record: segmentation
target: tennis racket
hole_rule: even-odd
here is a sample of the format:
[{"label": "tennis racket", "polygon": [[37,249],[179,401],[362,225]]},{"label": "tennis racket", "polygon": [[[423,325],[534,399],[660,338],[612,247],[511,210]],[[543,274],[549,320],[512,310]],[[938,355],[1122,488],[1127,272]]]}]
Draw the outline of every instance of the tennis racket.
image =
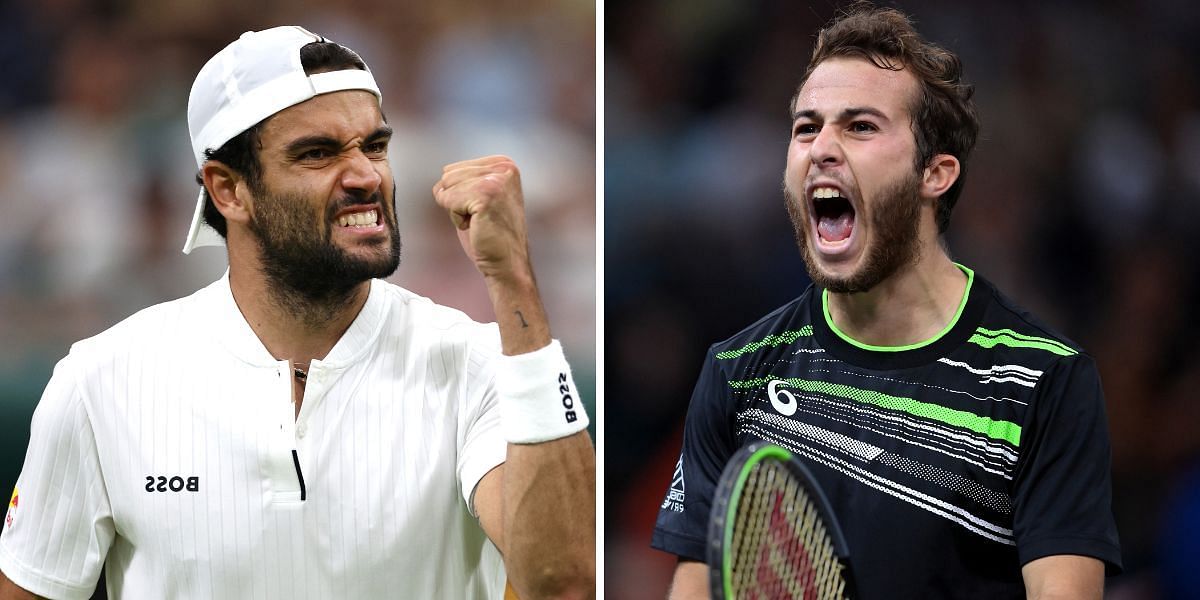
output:
[{"label": "tennis racket", "polygon": [[708,558],[711,596],[716,600],[777,600],[792,599],[815,600],[844,599],[852,597],[848,547],[827,500],[808,469],[786,449],[766,442],[756,442],[736,452],[721,476],[714,499],[709,527]]}]

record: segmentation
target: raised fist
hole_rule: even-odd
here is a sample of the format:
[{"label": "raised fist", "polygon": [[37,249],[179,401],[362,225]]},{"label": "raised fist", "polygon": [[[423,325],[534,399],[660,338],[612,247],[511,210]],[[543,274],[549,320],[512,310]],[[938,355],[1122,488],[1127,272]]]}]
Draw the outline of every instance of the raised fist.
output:
[{"label": "raised fist", "polygon": [[499,279],[532,277],[529,255],[522,191],[518,168],[509,157],[495,155],[453,163],[443,167],[442,178],[432,187],[433,194],[438,204],[447,211],[458,232],[460,242],[467,255],[485,277]]}]

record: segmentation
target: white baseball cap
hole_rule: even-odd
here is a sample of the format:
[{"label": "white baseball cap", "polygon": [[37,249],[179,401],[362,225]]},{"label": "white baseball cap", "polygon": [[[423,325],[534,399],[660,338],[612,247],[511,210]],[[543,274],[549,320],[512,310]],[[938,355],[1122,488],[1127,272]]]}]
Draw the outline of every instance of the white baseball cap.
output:
[{"label": "white baseball cap", "polygon": [[[203,167],[206,151],[218,149],[231,139],[278,112],[322,94],[346,90],[364,90],[372,92],[381,100],[381,94],[370,70],[350,69],[307,75],[301,63],[300,49],[310,43],[331,41],[297,26],[282,26],[256,32],[246,32],[211,58],[200,70],[191,89],[188,105],[188,122],[193,153],[198,170]],[[203,221],[204,195],[202,187],[197,203],[189,233],[183,251],[185,255],[198,246],[223,246],[224,239]]]}]

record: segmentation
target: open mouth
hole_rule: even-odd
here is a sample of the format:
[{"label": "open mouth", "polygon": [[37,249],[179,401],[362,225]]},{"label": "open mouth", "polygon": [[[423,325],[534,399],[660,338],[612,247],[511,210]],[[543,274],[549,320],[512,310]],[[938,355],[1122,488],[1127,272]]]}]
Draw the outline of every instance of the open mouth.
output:
[{"label": "open mouth", "polygon": [[853,231],[855,219],[855,213],[852,203],[836,188],[825,186],[818,186],[812,190],[812,212],[818,235],[822,241],[833,244],[838,244],[849,239]]},{"label": "open mouth", "polygon": [[374,227],[378,225],[378,211],[373,209],[368,211],[345,214],[337,219],[336,223],[338,227],[357,228]]}]

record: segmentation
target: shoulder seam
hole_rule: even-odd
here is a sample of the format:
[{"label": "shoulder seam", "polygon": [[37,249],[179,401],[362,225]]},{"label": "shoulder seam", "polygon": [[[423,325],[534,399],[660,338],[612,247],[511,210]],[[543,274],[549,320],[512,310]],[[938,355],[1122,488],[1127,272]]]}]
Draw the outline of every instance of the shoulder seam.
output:
[{"label": "shoulder seam", "polygon": [[[1066,336],[1048,328],[1044,325],[1040,325],[1030,320],[1028,311],[1018,309],[993,285],[989,285],[989,291],[996,306],[1046,338],[1061,345],[1077,354],[1085,354],[1083,348]],[[976,328],[982,327],[982,323]]]},{"label": "shoulder seam", "polygon": [[711,345],[710,348],[714,350],[731,343],[737,338],[744,335],[784,311],[804,301],[808,296],[813,288],[811,284],[802,294],[782,305],[772,310],[765,315],[755,321],[732,335]]}]

